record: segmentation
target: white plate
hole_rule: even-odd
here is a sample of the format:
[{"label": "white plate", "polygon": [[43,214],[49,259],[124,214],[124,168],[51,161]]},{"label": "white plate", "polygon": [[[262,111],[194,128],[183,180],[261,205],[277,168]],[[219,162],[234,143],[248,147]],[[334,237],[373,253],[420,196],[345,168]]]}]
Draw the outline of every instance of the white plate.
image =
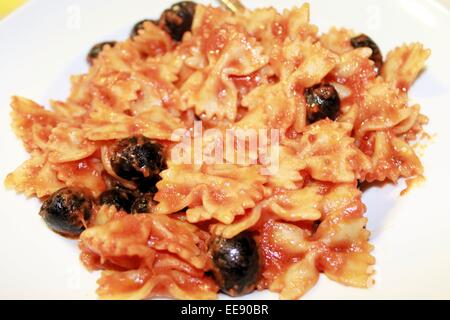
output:
[{"label": "white plate", "polygon": [[[368,34],[379,44],[384,52],[404,42],[420,41],[433,50],[427,69],[411,90],[411,100],[420,103],[431,121],[426,131],[437,135],[422,157],[426,170],[427,182],[404,197],[398,197],[401,187],[388,186],[382,189],[372,189],[363,197],[368,207],[369,224],[377,260],[376,286],[369,290],[347,288],[322,277],[317,286],[306,295],[305,299],[333,299],[450,298],[450,80],[449,45],[450,13],[443,5],[431,0],[339,0],[312,0],[312,20],[323,32],[333,25],[349,27]],[[28,157],[10,129],[9,100],[11,95],[23,95],[46,105],[49,98],[63,99],[69,91],[69,74],[86,72],[85,54],[92,44],[104,40],[125,38],[134,22],[147,17],[155,18],[173,1],[123,0],[104,1],[80,0],[42,0],[30,2],[0,24],[0,117],[1,157],[0,180]],[[79,299],[95,298],[96,280],[99,274],[87,272],[80,264],[76,242],[64,239],[49,231],[38,216],[39,204],[34,198],[29,200],[10,191],[5,191],[2,183],[0,193],[0,298]],[[280,9],[299,5],[300,1],[253,0],[244,2],[250,7],[273,5]],[[276,295],[263,292],[247,296],[252,299],[276,298]]]}]

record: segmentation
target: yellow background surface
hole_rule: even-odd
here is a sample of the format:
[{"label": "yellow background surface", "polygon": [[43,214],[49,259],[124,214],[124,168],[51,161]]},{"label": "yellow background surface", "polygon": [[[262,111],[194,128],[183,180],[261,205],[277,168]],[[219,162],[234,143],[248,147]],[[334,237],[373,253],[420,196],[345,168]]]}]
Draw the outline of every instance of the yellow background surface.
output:
[{"label": "yellow background surface", "polygon": [[0,19],[4,17],[15,9],[27,1],[25,0],[0,0]]}]

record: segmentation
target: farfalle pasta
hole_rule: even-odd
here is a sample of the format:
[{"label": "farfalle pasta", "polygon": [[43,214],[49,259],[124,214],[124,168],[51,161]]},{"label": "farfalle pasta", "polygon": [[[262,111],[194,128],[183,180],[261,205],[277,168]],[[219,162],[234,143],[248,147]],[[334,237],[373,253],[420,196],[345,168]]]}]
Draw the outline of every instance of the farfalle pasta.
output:
[{"label": "farfalle pasta", "polygon": [[207,253],[205,248],[208,235],[194,226],[163,215],[115,215],[107,223],[89,228],[81,235],[82,260],[88,268],[97,269],[105,269],[99,281],[98,293],[105,298],[116,299],[142,299],[167,293],[176,298],[183,298],[206,299],[215,297],[216,286],[212,280],[204,277],[203,273],[209,269]]},{"label": "farfalle pasta", "polygon": [[146,20],[136,25],[128,40],[98,44],[89,54],[90,69],[86,74],[73,76],[71,93],[65,101],[51,101],[49,109],[23,97],[12,97],[12,127],[31,157],[5,178],[5,185],[23,194],[41,199],[43,203],[40,213],[50,228],[61,234],[79,239],[80,259],[89,270],[102,270],[97,292],[103,299],[144,299],[161,296],[182,299],[214,299],[220,291],[235,296],[266,289],[279,293],[281,299],[298,299],[316,284],[321,274],[344,285],[365,288],[373,285],[374,263],[360,185],[421,177],[424,169],[411,143],[420,138],[428,118],[420,113],[420,106],[408,102],[408,91],[424,67],[431,52],[418,43],[402,45],[386,54],[384,61],[380,49],[372,39],[348,29],[333,28],[323,35],[310,22],[309,3],[280,13],[273,8],[233,11],[182,1],[172,7],[157,20]]}]

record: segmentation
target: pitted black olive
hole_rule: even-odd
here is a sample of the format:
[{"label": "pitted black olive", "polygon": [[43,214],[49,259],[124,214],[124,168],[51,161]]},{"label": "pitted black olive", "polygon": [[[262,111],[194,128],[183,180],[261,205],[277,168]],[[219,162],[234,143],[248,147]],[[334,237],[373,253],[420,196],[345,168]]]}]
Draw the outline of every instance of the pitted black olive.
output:
[{"label": "pitted black olive", "polygon": [[135,182],[139,188],[152,188],[159,178],[159,173],[166,168],[166,164],[162,146],[159,144],[149,139],[142,136],[136,136],[121,140],[114,144],[112,148],[112,152],[110,160],[113,171],[120,177],[126,180]]},{"label": "pitted black olive", "polygon": [[310,124],[326,118],[334,120],[338,117],[340,109],[340,99],[338,94],[335,88],[331,84],[325,83],[321,83],[309,88],[305,89],[305,95],[307,106],[307,119]]},{"label": "pitted black olive", "polygon": [[99,197],[97,201],[98,205],[108,205],[115,206],[117,210],[122,210],[126,212],[131,213],[131,208],[135,200],[135,196],[133,192],[129,190],[122,188],[116,187],[116,188],[108,190],[102,193]]},{"label": "pitted black olive", "polygon": [[158,25],[158,22],[153,20],[147,19],[140,21],[134,25],[134,26],[130,34],[130,38],[132,38],[137,35],[138,35],[139,31],[143,29],[144,27],[144,23],[148,22],[152,23],[156,25]]},{"label": "pitted black olive", "polygon": [[94,60],[95,60],[106,45],[108,45],[112,47],[115,46],[116,42],[114,41],[105,41],[107,42],[102,42],[95,45],[91,48],[87,56],[87,60],[90,65],[92,65]]},{"label": "pitted black olive", "polygon": [[81,189],[75,188],[63,188],[52,194],[42,205],[40,210],[40,214],[50,229],[64,236],[73,238],[79,236],[84,229],[92,214],[92,198],[85,192]]},{"label": "pitted black olive", "polygon": [[[144,193],[150,193],[154,194],[158,192],[156,185],[161,179],[162,178],[158,175],[155,175],[154,177],[137,181],[137,186],[140,192]],[[165,169],[165,168],[166,167],[162,168]]]},{"label": "pitted black olive", "polygon": [[259,277],[261,267],[259,258],[258,249],[255,241],[251,235],[247,233],[243,233],[231,239],[227,239],[216,237],[211,240],[209,246],[209,250],[214,266],[212,272],[215,280],[223,292],[231,296],[239,296],[247,294],[251,292],[255,289],[256,283]]},{"label": "pitted black olive", "polygon": [[144,194],[137,198],[136,199],[132,206],[131,211],[131,212],[135,214],[144,213],[149,213],[151,212],[151,208],[156,205],[156,203],[153,199],[154,194],[148,193]]},{"label": "pitted black olive", "polygon": [[168,9],[163,12],[160,18],[159,22],[159,26],[164,30],[171,36],[173,40],[177,41],[181,41],[184,33],[191,30],[193,19],[195,14],[196,6],[196,2],[187,1],[183,1],[173,5]]},{"label": "pitted black olive", "polygon": [[355,48],[368,47],[372,49],[372,54],[370,58],[375,64],[376,71],[379,75],[380,74],[383,63],[383,59],[382,54],[378,46],[371,38],[364,34],[362,34],[358,36],[351,39],[351,45]]}]

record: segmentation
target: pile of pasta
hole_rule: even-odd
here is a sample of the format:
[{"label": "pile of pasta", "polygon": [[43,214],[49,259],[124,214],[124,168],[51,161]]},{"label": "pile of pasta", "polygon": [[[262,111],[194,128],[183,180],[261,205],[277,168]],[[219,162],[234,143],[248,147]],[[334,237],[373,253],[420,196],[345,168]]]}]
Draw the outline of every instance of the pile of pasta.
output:
[{"label": "pile of pasta", "polygon": [[[200,119],[206,128],[279,129],[283,134],[275,147],[279,157],[279,171],[274,175],[261,175],[262,164],[178,164],[169,158],[154,198],[157,203],[152,214],[130,215],[105,205],[96,209],[95,218],[80,237],[81,261],[91,270],[103,270],[99,283],[98,293],[101,298],[122,299],[141,299],[156,296],[166,296],[183,299],[211,299],[216,297],[219,288],[208,275],[212,263],[207,250],[208,239],[213,235],[231,238],[246,230],[253,232],[259,245],[263,272],[256,287],[278,292],[283,299],[297,299],[315,285],[321,273],[342,284],[357,287],[372,286],[375,260],[372,254],[358,182],[396,182],[401,178],[410,178],[423,175],[422,164],[410,144],[419,138],[427,118],[420,114],[420,105],[408,105],[408,90],[423,68],[430,52],[417,43],[404,45],[389,52],[379,76],[375,70],[370,48],[353,48],[349,40],[358,34],[350,30],[333,28],[322,35],[310,21],[309,4],[280,13],[270,7],[232,14],[220,8],[198,5],[191,30],[178,44],[154,24],[147,22],[137,36],[104,49],[86,74],[73,76],[71,93],[66,101],[51,101],[51,108],[47,109],[30,100],[15,96],[12,101],[12,127],[31,157],[6,178],[6,185],[18,192],[44,199],[59,189],[68,186],[83,187],[97,196],[107,188],[107,176],[114,175],[104,156],[108,146],[118,139],[139,135],[158,141],[169,149],[177,143],[172,134],[178,128],[191,129],[195,119]],[[304,89],[324,81],[332,83],[342,99],[340,114],[335,122],[327,119],[311,124],[307,122]]]}]

